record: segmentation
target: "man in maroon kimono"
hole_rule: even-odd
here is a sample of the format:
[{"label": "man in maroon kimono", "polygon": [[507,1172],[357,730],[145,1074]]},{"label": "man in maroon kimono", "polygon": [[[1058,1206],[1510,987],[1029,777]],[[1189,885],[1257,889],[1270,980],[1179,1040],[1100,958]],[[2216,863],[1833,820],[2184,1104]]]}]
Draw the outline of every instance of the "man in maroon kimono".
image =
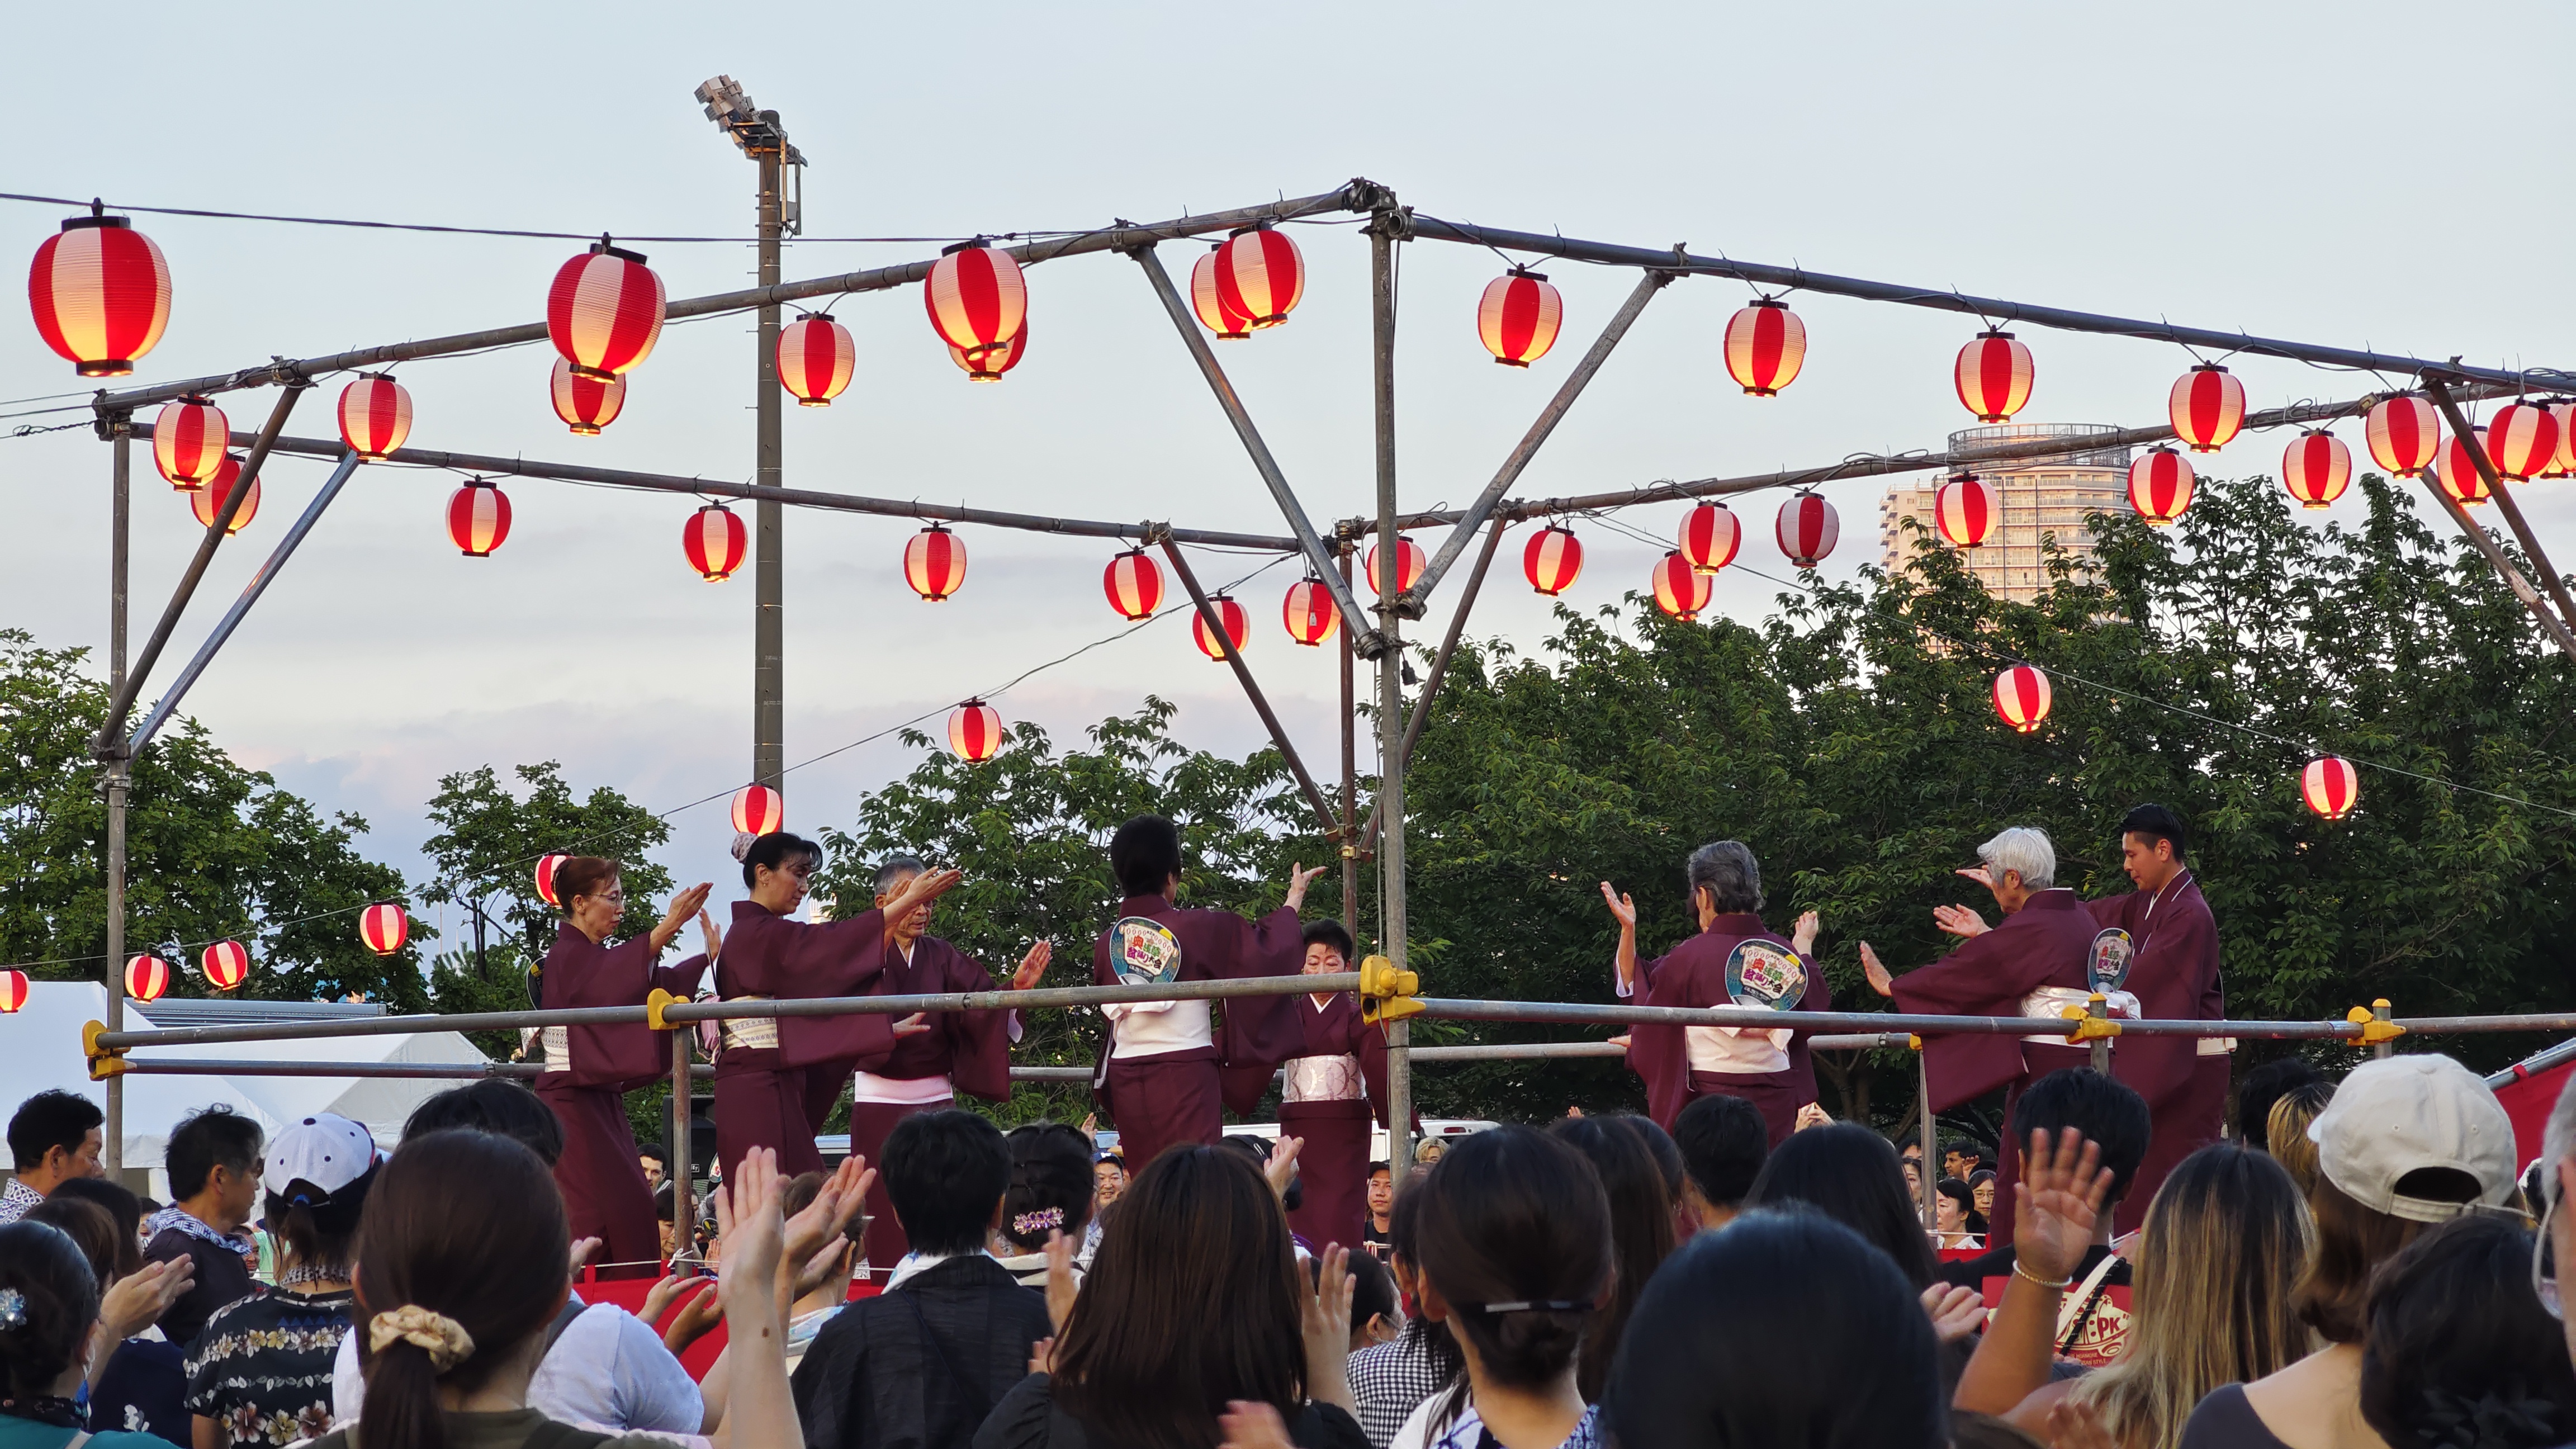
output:
[{"label": "man in maroon kimono", "polygon": [[[1358,1246],[1365,1226],[1373,1129],[1388,1126],[1387,1048],[1382,1029],[1364,1022],[1357,996],[1347,991],[1321,996],[1309,993],[1294,997],[1292,1011],[1301,1031],[1302,1049],[1286,1063],[1279,1118],[1281,1136],[1303,1140],[1297,1162],[1302,1194],[1288,1215],[1293,1230],[1319,1250],[1328,1243]],[[1327,919],[1305,925],[1303,972],[1328,976],[1354,970],[1355,943],[1340,921]],[[1227,1106],[1241,1114],[1253,1112],[1268,1085],[1269,1072],[1256,1065],[1224,1071]]]},{"label": "man in maroon kimono", "polygon": [[[783,1176],[823,1170],[814,1137],[857,1067],[883,1065],[901,1039],[932,1031],[919,1014],[894,1022],[881,1013],[842,1016],[731,1019],[724,1023],[716,1073],[714,1113],[721,1167],[729,1179],[749,1147],[772,1147]],[[870,993],[886,964],[888,919],[899,919],[958,884],[954,870],[915,874],[886,905],[843,920],[807,924],[790,918],[806,896],[821,849],[800,837],[776,831],[753,840],[744,854],[744,877],[752,898],[737,903],[717,968],[717,991],[724,1000],[835,997]]]},{"label": "man in maroon kimono", "polygon": [[[1165,1147],[1178,1143],[1214,1144],[1221,1139],[1223,1090],[1218,1067],[1256,1068],[1264,1075],[1303,1049],[1303,1036],[1289,996],[1229,999],[1222,1034],[1214,1028],[1209,1000],[1104,1005],[1110,1025],[1093,1084],[1115,1120],[1121,1156],[1138,1173]],[[1102,985],[1295,975],[1302,967],[1303,945],[1298,916],[1308,885],[1322,870],[1293,869],[1284,905],[1256,923],[1227,911],[1177,908],[1169,900],[1180,884],[1182,857],[1178,829],[1167,819],[1146,814],[1121,825],[1110,843],[1111,866],[1124,894],[1116,922],[1096,942],[1093,982]]]},{"label": "man in maroon kimono", "polygon": [[[2135,950],[2127,988],[2139,998],[2142,1018],[2153,1020],[2224,1020],[2220,943],[2211,912],[2185,859],[2186,829],[2173,811],[2155,803],[2134,808],[2121,824],[2124,866],[2138,890],[2087,904],[2098,923],[2128,930]],[[2118,1232],[2138,1227],[2164,1176],[2190,1152],[2220,1139],[2229,1093],[2232,1042],[2224,1038],[2121,1037],[2115,1056],[2115,1075],[2147,1099],[2155,1126],[2150,1148],[2115,1216]]]},{"label": "man in maroon kimono", "polygon": [[[928,1031],[900,1039],[884,1062],[856,1071],[850,1120],[851,1151],[871,1163],[879,1162],[887,1136],[905,1116],[953,1108],[958,1091],[998,1103],[1010,1098],[1010,1048],[1021,1032],[1015,1010],[932,1013]],[[1028,989],[1040,977],[1052,953],[1043,939],[1029,949],[1007,988],[998,987],[987,969],[948,941],[927,933],[933,909],[926,900],[899,918],[888,916],[888,957],[870,994],[915,995]],[[880,1174],[869,1192],[866,1260],[879,1275],[890,1274],[910,1249]],[[918,858],[901,854],[883,862],[876,875],[875,905],[882,911],[926,866]]]},{"label": "man in maroon kimono", "polygon": [[[2044,831],[2018,826],[2001,832],[1978,849],[1982,867],[1957,873],[1989,887],[2005,916],[2001,924],[1990,928],[1975,912],[1955,905],[1935,909],[1936,925],[1968,938],[1941,961],[1893,979],[1867,941],[1859,954],[1870,986],[1907,1013],[1988,1016],[2057,1016],[2064,1004],[2081,1003],[2089,993],[2088,958],[2098,926],[2071,889],[2054,887],[2055,853]],[[2023,1087],[2052,1070],[2089,1065],[2089,1053],[2056,1039],[2000,1035],[1927,1036],[1923,1050],[1931,1097],[1927,1110],[1946,1111],[2002,1086],[2007,1089],[2003,1120],[2009,1123]],[[2010,1242],[2019,1148],[2009,1130],[2001,1135],[1991,1246]]]},{"label": "man in maroon kimono", "polygon": [[[1764,901],[1757,859],[1741,841],[1719,841],[1694,851],[1686,867],[1699,932],[1639,970],[1634,900],[1602,884],[1603,897],[1621,926],[1616,959],[1618,996],[1634,998],[1643,975],[1643,1005],[1678,1007],[1770,1006],[1803,1011],[1831,1011],[1830,989],[1808,960],[1819,921],[1812,911],[1798,919],[1794,943],[1770,933],[1758,913]],[[1638,1024],[1628,1033],[1628,1063],[1647,1083],[1649,1115],[1669,1133],[1683,1108],[1697,1096],[1728,1095],[1744,1099],[1760,1111],[1773,1149],[1793,1132],[1799,1109],[1818,1100],[1806,1032],[1786,1029]],[[1758,943],[1746,958],[1755,965],[1747,997],[1739,997],[1729,984],[1729,965],[1747,942]]]}]

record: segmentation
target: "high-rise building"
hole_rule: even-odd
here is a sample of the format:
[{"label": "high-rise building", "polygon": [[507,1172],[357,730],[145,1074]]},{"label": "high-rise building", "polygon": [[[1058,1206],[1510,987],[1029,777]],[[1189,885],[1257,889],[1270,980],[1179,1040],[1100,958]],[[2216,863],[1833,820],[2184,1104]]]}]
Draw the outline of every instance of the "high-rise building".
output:
[{"label": "high-rise building", "polygon": [[[1971,470],[1996,488],[2001,518],[1985,544],[1958,552],[1963,563],[1994,596],[2018,602],[2033,602],[2050,583],[2041,542],[2045,535],[2079,561],[2090,561],[2094,544],[2086,521],[2092,513],[2127,509],[2126,476],[2132,453],[2123,445],[2068,453],[2044,462],[2008,462]],[[1936,493],[1947,474],[1891,486],[1883,496],[1880,511],[1881,563],[1892,574],[1911,561],[1917,536],[1904,522],[1916,519],[1936,539]],[[1951,455],[1972,457],[1979,448],[2064,437],[2073,448],[2084,439],[2118,433],[2109,425],[2063,424],[2009,424],[1965,429],[1949,436]]]}]

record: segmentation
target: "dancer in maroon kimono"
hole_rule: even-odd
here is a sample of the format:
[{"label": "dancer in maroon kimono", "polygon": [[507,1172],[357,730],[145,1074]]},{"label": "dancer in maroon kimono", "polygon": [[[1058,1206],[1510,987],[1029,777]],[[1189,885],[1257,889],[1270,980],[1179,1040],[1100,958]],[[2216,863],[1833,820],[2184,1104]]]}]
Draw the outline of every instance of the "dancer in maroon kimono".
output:
[{"label": "dancer in maroon kimono", "polygon": [[[1690,855],[1686,870],[1699,932],[1639,969],[1634,901],[1602,882],[1603,899],[1619,923],[1616,991],[1623,998],[1639,997],[1641,974],[1643,1005],[1698,1008],[1744,1005],[1728,988],[1728,961],[1742,942],[1759,940],[1808,959],[1819,922],[1813,911],[1798,918],[1794,943],[1770,933],[1758,914],[1764,901],[1758,863],[1748,846],[1732,840],[1707,844]],[[1774,1149],[1793,1132],[1800,1108],[1818,1101],[1805,1030],[1639,1024],[1628,1033],[1628,1063],[1646,1081],[1650,1116],[1669,1133],[1684,1106],[1698,1096],[1727,1095],[1742,1098],[1760,1110]],[[1795,1011],[1831,1011],[1830,989],[1810,961]]]},{"label": "dancer in maroon kimono", "polygon": [[[953,1108],[958,1091],[996,1103],[1010,1098],[1010,1049],[1021,1033],[1016,1010],[931,1013],[928,1031],[899,1040],[885,1062],[856,1071],[850,1120],[851,1151],[871,1162],[879,1160],[887,1136],[905,1116]],[[933,909],[926,900],[899,917],[888,915],[889,956],[871,994],[911,995],[1027,989],[1042,975],[1052,952],[1043,939],[1029,949],[1007,987],[998,987],[987,969],[949,942],[927,933]],[[869,1192],[865,1258],[878,1275],[890,1274],[910,1249],[880,1175]],[[883,862],[876,875],[875,905],[882,911],[926,866],[916,857],[901,854]]]},{"label": "dancer in maroon kimono", "polygon": [[[2143,804],[2130,811],[2121,826],[2124,866],[2137,891],[2087,904],[2098,923],[2127,930],[2135,951],[2126,988],[2139,998],[2141,1017],[2152,1020],[2224,1020],[2220,941],[2211,912],[2185,859],[2186,829],[2175,813],[2161,805]],[[2229,1093],[2232,1042],[2224,1038],[2121,1037],[2115,1057],[2115,1075],[2147,1099],[2154,1125],[2150,1148],[2114,1217],[2117,1232],[2138,1227],[2164,1176],[2189,1153],[2220,1139]]]},{"label": "dancer in maroon kimono", "polygon": [[[748,1148],[765,1145],[777,1153],[779,1171],[790,1176],[824,1167],[813,1138],[858,1066],[882,1066],[901,1040],[933,1030],[918,1013],[895,1022],[880,1013],[844,1016],[730,1019],[724,1023],[716,1069],[715,1108],[719,1163],[729,1179]],[[718,994],[725,1000],[846,996],[871,993],[887,960],[888,920],[901,918],[958,884],[954,870],[915,874],[886,905],[843,920],[807,924],[790,918],[804,900],[821,851],[813,842],[777,831],[751,840],[742,857],[750,900],[737,902],[716,971]]]},{"label": "dancer in maroon kimono", "polygon": [[[1281,1135],[1303,1141],[1297,1160],[1301,1196],[1288,1215],[1293,1230],[1312,1245],[1359,1243],[1366,1223],[1366,1197],[1374,1129],[1388,1126],[1387,1048],[1382,1029],[1364,1022],[1356,995],[1347,991],[1318,996],[1311,992],[1291,999],[1304,1045],[1286,1064],[1279,1123]],[[1328,975],[1354,971],[1355,943],[1340,921],[1327,919],[1307,924],[1302,931],[1305,975]],[[1249,1113],[1268,1086],[1269,1072],[1256,1065],[1226,1070],[1228,1105]]]},{"label": "dancer in maroon kimono", "polygon": [[[1983,866],[1956,872],[1989,888],[2005,915],[2001,924],[1990,928],[1976,912],[1958,905],[1935,908],[1935,923],[1944,931],[1969,938],[1938,963],[1892,978],[1868,942],[1860,943],[1860,956],[1870,986],[1908,1013],[1991,1016],[2058,1016],[2063,1005],[2083,1003],[2089,994],[2088,957],[2098,926],[2071,889],[2054,887],[2056,854],[2044,831],[2018,826],[2001,832],[1977,850]],[[1933,1112],[1948,1110],[2005,1086],[2004,1121],[2009,1123],[2023,1087],[2052,1070],[2089,1065],[2089,1051],[2067,1046],[2061,1038],[2027,1038],[1999,1035],[1927,1036],[1923,1049]],[[1991,1247],[2010,1242],[2019,1146],[2005,1130],[2000,1146]]]},{"label": "dancer in maroon kimono", "polygon": [[[1139,1173],[1163,1148],[1178,1143],[1214,1144],[1221,1139],[1223,1090],[1218,1065],[1271,1071],[1303,1049],[1303,1038],[1290,996],[1229,999],[1222,1034],[1214,1028],[1207,999],[1104,1005],[1111,1026],[1093,1082],[1115,1120],[1121,1155]],[[1168,819],[1146,814],[1121,825],[1110,843],[1111,866],[1125,896],[1115,922],[1096,943],[1093,981],[1100,985],[1294,975],[1302,969],[1303,945],[1298,916],[1309,882],[1323,871],[1292,868],[1284,905],[1255,923],[1227,911],[1175,908],[1170,899],[1180,884],[1182,857],[1179,832]]]},{"label": "dancer in maroon kimono", "polygon": [[[562,1125],[563,1150],[555,1169],[575,1238],[599,1237],[602,1276],[655,1276],[660,1256],[658,1225],[623,1103],[623,1093],[660,1082],[669,1062],[669,1037],[638,1023],[544,1028],[545,1067],[534,1087]],[[618,861],[576,855],[558,862],[553,886],[566,918],[538,973],[540,1006],[549,1009],[642,1005],[656,987],[685,999],[693,993],[722,939],[703,906],[712,886],[704,883],[677,893],[660,923],[645,935],[608,946],[625,906]],[[693,917],[702,929],[707,952],[667,967],[657,964],[662,953]]]}]

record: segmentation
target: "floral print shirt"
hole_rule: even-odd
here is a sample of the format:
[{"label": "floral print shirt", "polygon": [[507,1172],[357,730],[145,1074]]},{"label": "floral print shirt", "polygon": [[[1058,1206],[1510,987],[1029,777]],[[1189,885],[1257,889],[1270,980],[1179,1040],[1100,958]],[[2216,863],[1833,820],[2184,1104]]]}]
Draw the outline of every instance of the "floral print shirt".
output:
[{"label": "floral print shirt", "polygon": [[237,1449],[274,1449],[325,1433],[332,1424],[332,1372],[338,1346],[352,1326],[355,1299],[351,1291],[306,1296],[271,1290],[231,1303],[211,1316],[186,1356],[187,1406],[192,1414],[216,1420],[222,1431],[221,1442]]}]

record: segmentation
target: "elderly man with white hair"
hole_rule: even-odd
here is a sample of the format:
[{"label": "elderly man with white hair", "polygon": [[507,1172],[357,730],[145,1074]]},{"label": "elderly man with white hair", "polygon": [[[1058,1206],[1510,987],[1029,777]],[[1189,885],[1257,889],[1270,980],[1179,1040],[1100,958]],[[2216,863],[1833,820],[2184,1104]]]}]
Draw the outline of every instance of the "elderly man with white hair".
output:
[{"label": "elderly man with white hair", "polygon": [[[2087,987],[2087,957],[2098,926],[2071,889],[2055,886],[2056,854],[2046,834],[2034,827],[2005,828],[1977,850],[1982,866],[1957,872],[1989,888],[2005,915],[2001,925],[1973,935],[1939,962],[1893,978],[1866,940],[1860,944],[1860,957],[1871,987],[1909,1013],[1988,1016],[2055,1015],[2055,1010],[2027,1010],[2025,1003],[2052,988],[2082,990]],[[1933,1112],[1949,1109],[2005,1086],[2004,1120],[2009,1123],[2022,1088],[2051,1070],[2088,1065],[2088,1053],[2062,1045],[2002,1035],[1927,1037],[1924,1052]],[[2010,1242],[2019,1146],[2006,1131],[2000,1146],[1992,1246]],[[1940,925],[1950,908],[1935,913]]]}]

